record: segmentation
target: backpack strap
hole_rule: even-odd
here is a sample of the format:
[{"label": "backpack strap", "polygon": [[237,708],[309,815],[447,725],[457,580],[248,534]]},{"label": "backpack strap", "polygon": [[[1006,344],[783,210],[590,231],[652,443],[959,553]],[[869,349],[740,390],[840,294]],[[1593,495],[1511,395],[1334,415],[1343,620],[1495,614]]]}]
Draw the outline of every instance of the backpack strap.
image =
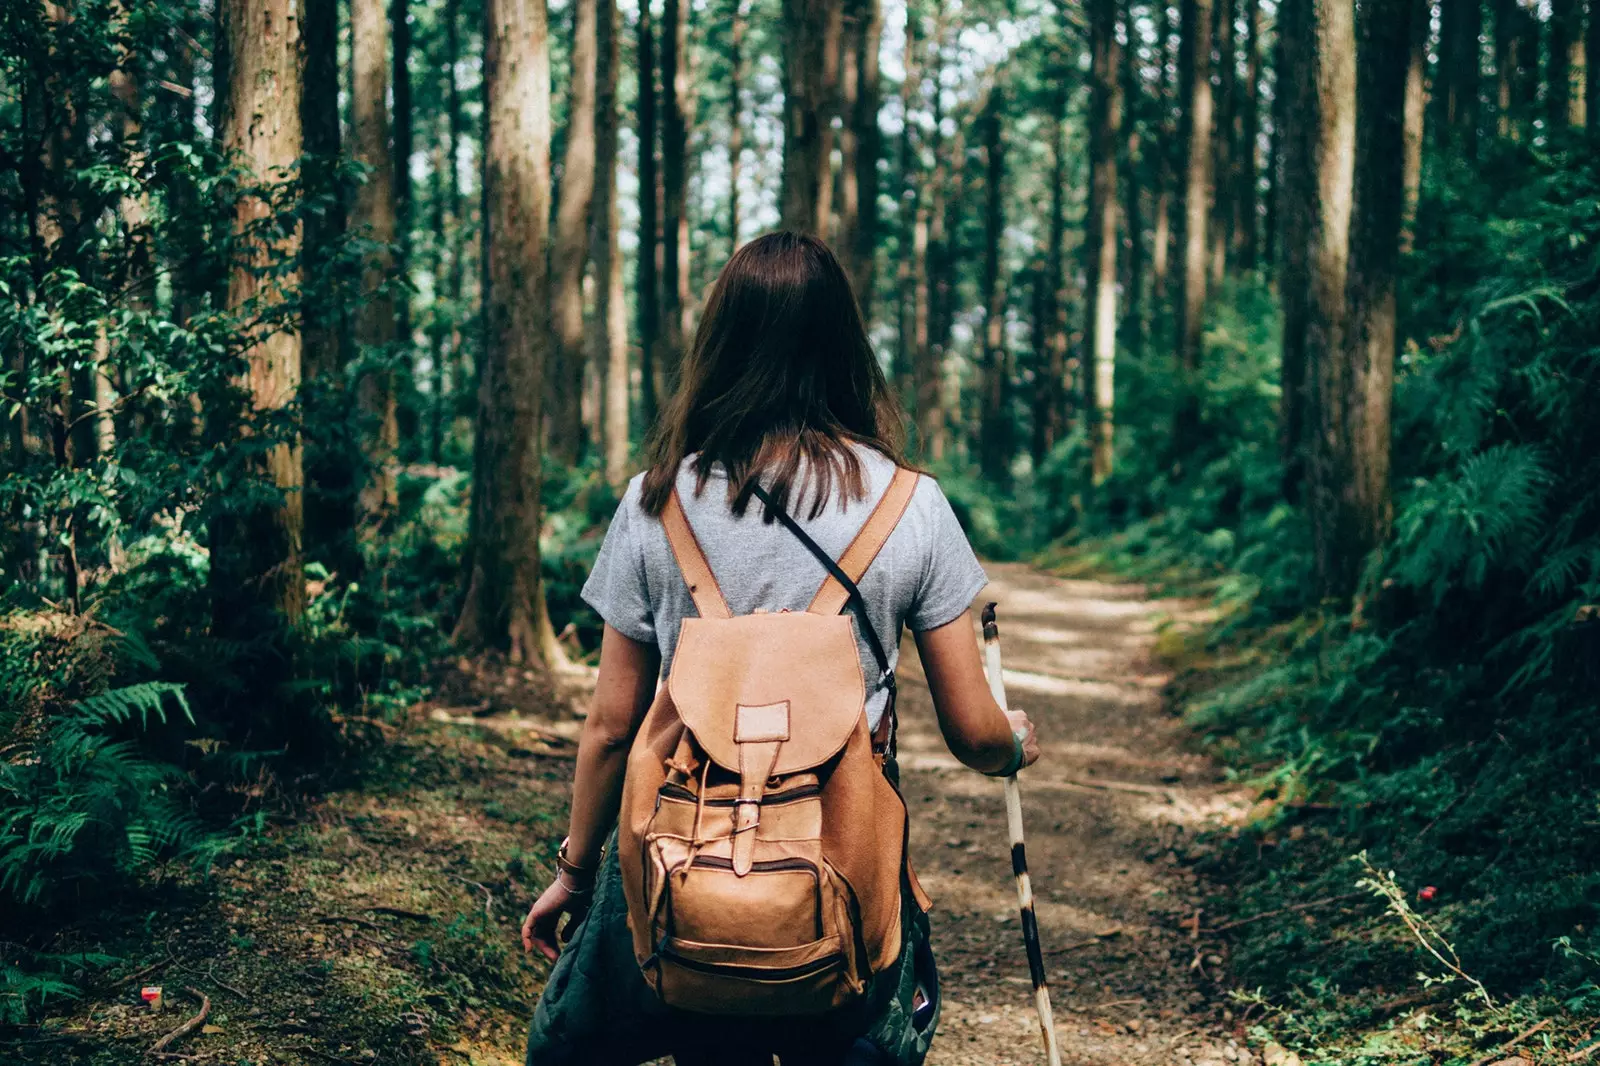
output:
[{"label": "backpack strap", "polygon": [[677,490],[673,488],[660,517],[668,542],[700,617],[726,619],[731,617],[731,613],[704,553],[683,511]]},{"label": "backpack strap", "polygon": [[[908,507],[921,477],[915,470],[897,468],[891,483],[857,535],[838,560],[838,567],[854,582],[859,582],[886,542]],[[811,613],[832,615],[840,613],[849,601],[851,591],[830,572],[807,609]]]}]

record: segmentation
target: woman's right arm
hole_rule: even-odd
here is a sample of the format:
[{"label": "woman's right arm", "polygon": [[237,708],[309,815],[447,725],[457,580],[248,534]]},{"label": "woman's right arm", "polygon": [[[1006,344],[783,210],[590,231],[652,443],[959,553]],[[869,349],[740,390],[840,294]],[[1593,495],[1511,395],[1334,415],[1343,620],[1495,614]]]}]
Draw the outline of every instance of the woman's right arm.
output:
[{"label": "woman's right arm", "polygon": [[1003,711],[992,697],[983,668],[969,610],[943,626],[914,634],[942,733],[952,753],[965,765],[980,772],[993,773],[1005,768],[1014,756],[1014,731],[1023,731],[1024,766],[1033,764],[1040,754],[1031,721],[1023,711]]}]

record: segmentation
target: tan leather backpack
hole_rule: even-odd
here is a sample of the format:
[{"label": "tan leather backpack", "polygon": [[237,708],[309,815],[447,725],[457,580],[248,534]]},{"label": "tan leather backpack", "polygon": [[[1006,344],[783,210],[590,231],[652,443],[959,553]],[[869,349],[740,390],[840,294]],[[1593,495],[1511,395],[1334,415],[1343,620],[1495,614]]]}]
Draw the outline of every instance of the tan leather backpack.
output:
[{"label": "tan leather backpack", "polygon": [[[905,860],[906,809],[883,769],[893,741],[893,692],[876,737],[869,733],[853,615],[840,613],[859,596],[854,585],[878,553],[912,498],[918,475],[903,468],[836,565],[780,510],[774,513],[823,560],[831,573],[806,611],[732,616],[674,492],[661,518],[700,617],[684,619],[669,678],[648,712],[628,758],[618,849],[635,951],[645,978],[668,1006],[721,1015],[784,1016],[822,1013],[862,995],[871,976],[895,964],[901,948],[901,881],[904,874],[920,907],[929,906]],[[861,621],[888,680],[892,675],[863,612]]]}]

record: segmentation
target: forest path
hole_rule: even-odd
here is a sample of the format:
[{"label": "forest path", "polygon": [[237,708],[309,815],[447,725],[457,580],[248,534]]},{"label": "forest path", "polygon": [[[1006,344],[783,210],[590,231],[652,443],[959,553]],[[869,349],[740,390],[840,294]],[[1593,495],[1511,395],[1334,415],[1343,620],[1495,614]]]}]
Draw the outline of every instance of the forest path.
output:
[{"label": "forest path", "polygon": [[[1202,612],[1194,603],[1149,600],[1140,587],[1055,578],[1020,564],[991,564],[992,583],[973,607],[996,600],[1009,701],[1035,719],[1043,757],[1021,777],[1029,862],[1063,1061],[1076,1064],[1186,1063],[1202,1066],[1251,1061],[1242,1039],[1224,1023],[1209,945],[1179,924],[1193,917],[1206,890],[1182,859],[1197,832],[1239,819],[1249,798],[1224,787],[1212,762],[1183,748],[1186,730],[1163,706],[1166,677],[1152,657],[1161,625],[1194,621]],[[933,932],[944,992],[943,1018],[928,1066],[1019,1066],[1044,1062],[1019,927],[1000,784],[963,770],[944,748],[914,646],[902,648],[900,761],[911,818],[912,854],[920,879],[934,901]]]}]

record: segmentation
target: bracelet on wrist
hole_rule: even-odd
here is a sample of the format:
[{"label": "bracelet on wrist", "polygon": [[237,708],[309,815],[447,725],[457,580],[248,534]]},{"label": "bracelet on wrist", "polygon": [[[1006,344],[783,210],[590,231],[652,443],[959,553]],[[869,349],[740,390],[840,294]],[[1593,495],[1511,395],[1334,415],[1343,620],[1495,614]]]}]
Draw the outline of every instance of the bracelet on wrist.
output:
[{"label": "bracelet on wrist", "polygon": [[1022,732],[1013,731],[1012,736],[1014,745],[1011,757],[1003,767],[997,770],[986,772],[986,776],[1004,778],[1013,776],[1023,767],[1026,757]]},{"label": "bracelet on wrist", "polygon": [[598,862],[593,866],[579,866],[568,859],[570,836],[562,841],[557,853],[556,860],[558,872],[566,872],[572,874],[575,878],[592,880],[598,872]]}]

